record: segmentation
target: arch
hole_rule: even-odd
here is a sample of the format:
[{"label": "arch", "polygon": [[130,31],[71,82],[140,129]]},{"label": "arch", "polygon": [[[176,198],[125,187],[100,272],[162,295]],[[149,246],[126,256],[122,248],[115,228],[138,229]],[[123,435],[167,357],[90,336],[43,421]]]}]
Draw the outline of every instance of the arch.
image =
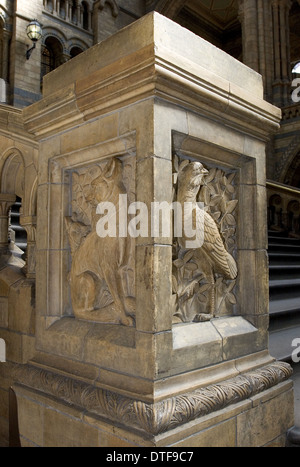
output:
[{"label": "arch", "polygon": [[69,59],[69,56],[67,51],[66,42],[61,34],[57,34],[52,30],[45,33],[43,38],[41,60],[41,89],[43,82],[43,77],[48,73],[52,71]]},{"label": "arch", "polygon": [[52,27],[48,28],[46,26],[43,30],[43,34],[42,45],[45,45],[47,40],[50,38],[54,38],[58,41],[59,41],[62,48],[62,52],[63,54],[67,54],[68,47],[67,42],[66,36],[62,33],[64,32]]},{"label": "arch", "polygon": [[20,215],[23,209],[23,204],[25,201],[25,168],[24,159],[20,151],[15,148],[11,148],[3,155],[3,163],[1,169],[1,196],[6,197],[10,195],[15,201],[8,203],[5,207],[6,212],[1,221],[1,237],[3,241],[7,237],[7,247],[11,254],[7,263],[15,266],[22,267],[25,265],[25,261],[21,258],[26,249],[27,241],[27,235],[25,229],[20,226]]},{"label": "arch", "polygon": [[98,1],[100,2],[96,3],[96,7],[98,7],[101,11],[105,6],[105,4],[108,4],[110,7],[112,11],[112,15],[115,17],[117,17],[119,12],[119,9],[117,3],[116,4],[115,0],[100,0]]},{"label": "arch", "polygon": [[4,17],[2,13],[0,13],[0,27],[1,29],[5,28],[5,26],[6,22]]},{"label": "arch", "polygon": [[73,58],[83,52],[83,49],[77,46],[73,46],[70,50],[70,57]]},{"label": "arch", "polygon": [[2,166],[0,167],[1,173],[1,193],[14,194],[22,198],[24,197],[24,178],[25,165],[22,153],[16,148],[11,148],[3,155],[2,160]]},{"label": "arch", "polygon": [[81,4],[82,6],[82,25],[83,29],[88,30],[89,30],[89,12],[90,10],[88,2],[84,1],[83,0]]},{"label": "arch", "polygon": [[71,56],[72,56],[71,53],[72,49],[76,48],[77,49],[81,49],[79,50],[84,51],[88,49],[89,47],[89,45],[87,44],[82,40],[76,37],[72,37],[72,38],[68,40],[68,46],[67,51],[66,53]]}]

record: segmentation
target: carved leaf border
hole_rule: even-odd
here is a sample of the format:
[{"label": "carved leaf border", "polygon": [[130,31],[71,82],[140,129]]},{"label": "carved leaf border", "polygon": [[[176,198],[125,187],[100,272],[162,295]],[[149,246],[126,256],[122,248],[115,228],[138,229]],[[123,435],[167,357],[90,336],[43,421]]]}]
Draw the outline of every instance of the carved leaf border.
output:
[{"label": "carved leaf border", "polygon": [[144,431],[149,434],[156,435],[175,428],[181,425],[219,410],[263,392],[268,389],[290,378],[293,369],[287,362],[274,362],[266,366],[221,382],[191,392],[176,396],[154,403],[148,403],[121,395],[109,390],[105,390],[75,379],[56,374],[52,372],[29,365],[19,365],[14,373],[16,383],[55,397],[66,403],[81,407],[92,413],[110,420],[115,423]]}]

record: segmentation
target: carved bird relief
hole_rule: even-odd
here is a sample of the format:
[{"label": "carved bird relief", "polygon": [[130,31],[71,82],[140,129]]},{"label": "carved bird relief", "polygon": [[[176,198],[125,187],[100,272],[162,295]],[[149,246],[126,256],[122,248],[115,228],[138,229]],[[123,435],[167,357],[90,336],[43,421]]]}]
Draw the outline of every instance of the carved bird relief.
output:
[{"label": "carved bird relief", "polygon": [[[184,203],[192,203],[194,215],[198,217],[199,222],[194,224],[202,226],[203,232],[203,242],[202,246],[195,248],[193,257],[197,259],[197,263],[201,265],[201,269],[207,281],[210,285],[209,292],[209,300],[207,312],[203,313],[197,315],[194,321],[206,321],[211,319],[215,314],[215,275],[219,274],[227,279],[234,280],[237,276],[238,272],[236,263],[234,259],[228,252],[225,247],[216,223],[209,213],[202,209],[197,204],[197,196],[201,186],[203,178],[208,172],[200,162],[187,162],[182,164],[178,173],[178,183],[177,200],[180,204],[184,213]],[[182,249],[186,249],[187,241],[191,240],[185,234],[184,228],[183,231],[183,236],[178,238],[178,243]]]}]

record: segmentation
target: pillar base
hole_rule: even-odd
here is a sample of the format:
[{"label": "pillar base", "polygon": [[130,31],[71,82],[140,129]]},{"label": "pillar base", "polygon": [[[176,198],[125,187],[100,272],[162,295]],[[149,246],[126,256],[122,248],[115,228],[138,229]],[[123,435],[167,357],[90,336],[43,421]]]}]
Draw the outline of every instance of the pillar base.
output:
[{"label": "pillar base", "polygon": [[[18,384],[13,387],[18,400],[19,413],[23,414],[18,421],[22,447],[27,445],[66,447],[76,446],[121,447],[150,447],[163,446],[182,447],[186,446],[235,447],[284,446],[286,441],[286,431],[293,426],[289,408],[293,402],[292,382],[288,379],[292,372],[291,367],[286,363],[274,361],[267,365],[192,391],[178,394],[149,403],[90,383],[31,365],[19,366],[17,373]],[[55,431],[48,428],[55,425]]]}]

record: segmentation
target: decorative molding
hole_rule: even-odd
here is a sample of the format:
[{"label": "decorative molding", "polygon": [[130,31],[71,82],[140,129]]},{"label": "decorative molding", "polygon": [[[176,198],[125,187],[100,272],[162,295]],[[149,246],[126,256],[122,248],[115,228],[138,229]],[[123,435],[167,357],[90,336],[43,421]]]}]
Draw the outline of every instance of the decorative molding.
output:
[{"label": "decorative molding", "polygon": [[72,404],[115,422],[156,435],[175,428],[186,423],[247,399],[267,390],[290,378],[292,370],[289,364],[284,362],[274,362],[268,365],[227,380],[183,394],[174,396],[155,403],[148,403],[121,395],[109,390],[105,390],[75,379],[60,375],[53,372],[30,365],[19,365],[14,372],[16,383],[41,392],[48,396],[53,396],[65,403]]}]

